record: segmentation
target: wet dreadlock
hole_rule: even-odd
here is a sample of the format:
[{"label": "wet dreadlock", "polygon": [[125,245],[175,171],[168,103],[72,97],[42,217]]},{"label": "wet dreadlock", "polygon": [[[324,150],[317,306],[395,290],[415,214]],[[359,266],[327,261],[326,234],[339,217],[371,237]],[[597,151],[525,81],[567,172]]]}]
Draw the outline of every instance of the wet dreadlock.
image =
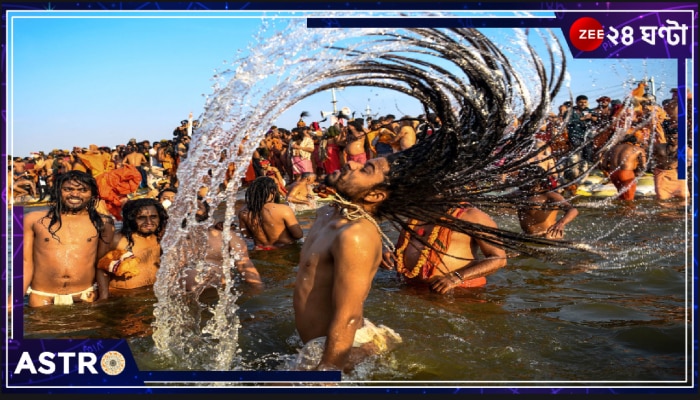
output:
[{"label": "wet dreadlock", "polygon": [[154,206],[159,216],[159,224],[155,232],[156,237],[160,240],[165,229],[168,218],[168,215],[166,210],[158,200],[153,198],[141,198],[139,199],[129,200],[123,205],[122,210],[123,224],[120,233],[126,237],[129,247],[134,245],[133,235],[138,231],[136,220],[137,215],[143,207]]},{"label": "wet dreadlock", "polygon": [[73,170],[56,176],[54,183],[50,191],[50,205],[45,218],[50,218],[48,230],[52,237],[60,242],[59,237],[55,234],[62,228],[62,222],[61,215],[65,212],[64,205],[62,201],[62,187],[65,182],[75,182],[85,185],[90,189],[91,197],[87,205],[88,214],[91,221],[98,233],[98,237],[102,240],[102,233],[105,223],[102,217],[96,210],[96,206],[99,196],[97,184],[94,178],[91,174],[81,171]]},{"label": "wet dreadlock", "polygon": [[262,176],[255,179],[246,190],[245,197],[247,208],[249,210],[251,223],[256,223],[261,227],[263,223],[263,217],[262,210],[265,204],[269,202],[270,195],[274,196],[274,202],[278,202],[279,194],[277,184],[274,179],[266,176]]},{"label": "wet dreadlock", "polygon": [[[417,99],[424,105],[426,114],[434,114],[442,121],[441,129],[408,149],[389,156],[390,170],[384,183],[390,195],[375,209],[375,217],[389,221],[397,228],[413,231],[406,220],[414,219],[443,226],[525,254],[546,256],[552,246],[582,249],[581,245],[562,240],[555,241],[466,222],[449,215],[451,209],[469,204],[476,207],[515,207],[522,196],[493,196],[495,192],[506,193],[512,189],[544,177],[521,177],[516,172],[541,161],[537,156],[546,149],[535,144],[535,134],[546,118],[552,99],[561,87],[566,72],[566,60],[560,43],[554,36],[541,38],[546,42],[550,60],[549,73],[529,41],[523,44],[537,79],[523,78],[498,46],[477,30],[460,28],[447,30],[427,29],[410,29],[400,33],[385,32],[375,43],[400,42],[402,46],[376,53],[372,58],[358,57],[373,50],[369,43],[366,51],[356,48],[349,52],[358,56],[357,63],[329,72],[336,80],[313,91],[320,91],[336,86],[377,86],[395,90]],[[572,166],[562,160],[582,150],[588,142],[560,156],[546,175],[561,174]],[[428,61],[426,55],[452,62],[459,71],[459,75]],[[577,182],[590,172],[594,165],[576,175],[568,175],[570,180],[559,185],[564,187]],[[533,96],[529,95],[528,83],[538,83]],[[554,132],[551,141],[558,139],[564,132]],[[562,65],[556,73],[555,62],[558,57]]]}]

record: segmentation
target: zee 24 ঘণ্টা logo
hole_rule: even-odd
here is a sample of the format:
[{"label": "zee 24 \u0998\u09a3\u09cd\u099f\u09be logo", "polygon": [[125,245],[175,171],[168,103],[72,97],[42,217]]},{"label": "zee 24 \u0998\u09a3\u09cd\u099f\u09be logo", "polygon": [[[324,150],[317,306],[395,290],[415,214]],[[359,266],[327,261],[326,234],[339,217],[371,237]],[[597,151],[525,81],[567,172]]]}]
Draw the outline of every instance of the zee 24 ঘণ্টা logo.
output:
[{"label": "zee 24 \u0998\u09a3\u09cd\u099f\u09be logo", "polygon": [[[99,373],[96,367],[98,363],[98,359],[97,355],[91,352],[56,352],[44,351],[34,358],[30,352],[23,351],[14,371],[15,375],[26,373],[33,375],[48,375],[62,371],[63,374],[68,374],[74,371],[80,375],[87,374],[91,374],[95,375]],[[123,355],[116,351],[108,351],[100,359],[99,365],[103,372],[109,375],[119,375],[125,368],[125,359]]]},{"label": "zee 24 \u0998\u09a3\u09cd\u099f\u09be logo", "polygon": [[676,20],[666,19],[662,26],[646,25],[637,27],[626,25],[620,27],[608,26],[606,30],[599,21],[591,17],[581,17],[572,24],[569,30],[569,38],[573,46],[578,50],[588,52],[598,49],[603,43],[606,38],[610,46],[630,46],[640,39],[653,47],[657,42],[657,38],[663,40],[667,46],[685,45],[688,26],[684,24],[679,24]]}]

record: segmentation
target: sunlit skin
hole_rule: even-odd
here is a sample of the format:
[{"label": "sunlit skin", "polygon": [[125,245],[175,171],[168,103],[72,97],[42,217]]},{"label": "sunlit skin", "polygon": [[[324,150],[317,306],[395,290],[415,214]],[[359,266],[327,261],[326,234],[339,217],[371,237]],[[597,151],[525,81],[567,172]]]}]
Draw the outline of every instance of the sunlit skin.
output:
[{"label": "sunlit skin", "polygon": [[[445,255],[433,275],[425,279],[420,274],[410,280],[427,284],[434,291],[441,294],[446,294],[464,282],[489,275],[506,265],[506,254],[504,249],[488,242],[459,232],[453,232]],[[421,257],[421,252],[426,246],[413,234],[403,254],[404,267],[412,271]],[[494,228],[498,226],[489,215],[473,207],[465,207],[465,211],[459,216],[461,220]],[[397,258],[395,253],[386,252],[381,266],[390,270],[395,270]],[[423,232],[423,240],[427,240],[434,228],[433,224],[419,224],[415,226],[419,232]]]},{"label": "sunlit skin", "polygon": [[[377,351],[371,344],[353,347],[356,331],[363,326],[363,306],[382,257],[382,239],[377,227],[368,218],[347,219],[339,208],[329,205],[318,209],[316,219],[306,238],[300,253],[300,258],[293,299],[296,328],[304,344],[315,338],[326,337],[325,349],[317,370],[349,370],[364,357]],[[350,160],[344,167],[327,176],[326,183],[334,188],[371,215],[375,207],[389,195],[385,190],[374,189],[376,185],[384,181],[389,168],[386,158],[374,158],[363,165]]]},{"label": "sunlit skin", "polygon": [[[101,240],[88,214],[88,205],[92,198],[89,187],[77,181],[66,181],[61,187],[61,201],[63,208],[61,215],[61,226],[53,236],[49,230],[50,219],[43,210],[29,213],[24,218],[24,294],[28,287],[44,292],[58,294],[68,294],[80,292],[92,286],[97,281],[98,291],[91,294],[87,301],[95,301],[98,297],[105,300],[108,296],[108,277],[101,271],[96,270],[96,261],[109,250],[109,243],[112,239],[114,228],[111,218],[103,218],[105,224]],[[34,307],[52,304],[53,298],[32,293],[29,296],[29,306]],[[78,301],[80,296],[74,296],[74,301]],[[56,224],[51,229],[57,229]]]},{"label": "sunlit skin", "polygon": [[92,196],[90,189],[85,185],[74,181],[64,182],[61,188],[61,200],[64,206],[65,211],[71,213],[78,213],[83,212],[87,213],[88,204]]},{"label": "sunlit skin", "polygon": [[[157,272],[160,266],[161,247],[155,234],[161,222],[156,207],[151,205],[142,207],[136,214],[135,221],[137,228],[136,232],[132,236],[134,243],[131,250],[135,257],[139,259],[139,274],[127,278],[112,275],[110,281],[110,287],[117,289],[132,289],[155,284]],[[115,236],[113,242],[113,249],[126,250],[128,246],[128,239],[119,232]]]},{"label": "sunlit skin", "polygon": [[285,204],[277,204],[274,200],[274,194],[270,194],[266,204],[263,207],[261,211],[262,217],[262,227],[252,220],[251,213],[246,204],[238,211],[238,216],[241,226],[241,231],[243,235],[253,238],[256,249],[270,249],[290,244],[295,242],[303,237],[303,231],[291,207]]}]

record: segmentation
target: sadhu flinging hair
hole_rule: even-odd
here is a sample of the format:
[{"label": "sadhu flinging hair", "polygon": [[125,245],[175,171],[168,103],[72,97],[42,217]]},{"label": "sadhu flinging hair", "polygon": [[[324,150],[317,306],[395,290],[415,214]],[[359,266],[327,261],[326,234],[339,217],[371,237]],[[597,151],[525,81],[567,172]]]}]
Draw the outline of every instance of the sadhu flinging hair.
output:
[{"label": "sadhu flinging hair", "polygon": [[[374,56],[330,72],[337,80],[319,88],[316,92],[335,86],[379,86],[396,90],[416,98],[425,105],[426,113],[434,112],[442,122],[441,129],[406,150],[360,164],[352,161],[326,177],[326,184],[338,193],[335,203],[318,210],[317,217],[305,240],[301,252],[293,299],[297,332],[305,345],[298,360],[300,369],[331,370],[350,370],[367,355],[385,351],[402,339],[388,327],[374,325],[363,317],[363,305],[382,259],[382,241],[389,248],[394,247],[377,224],[384,219],[406,231],[415,233],[411,220],[444,227],[496,245],[534,255],[542,245],[574,246],[567,242],[531,237],[459,218],[449,211],[460,207],[515,203],[515,198],[497,198],[488,192],[524,185],[528,177],[501,178],[530,164],[541,162],[541,157],[535,157],[543,148],[534,145],[534,136],[547,114],[551,99],[559,89],[565,70],[565,64],[558,73],[548,72],[530,45],[524,47],[538,82],[534,102],[523,94],[526,82],[494,43],[475,29],[410,29],[405,32],[386,33],[377,40],[363,43]],[[459,73],[452,73],[440,65],[430,64],[427,55],[452,62]],[[562,49],[556,41],[547,47],[553,60],[553,49]],[[560,172],[561,164],[556,164],[547,174]],[[352,54],[363,55],[362,48],[355,47]],[[427,247],[434,245],[421,238]]]}]

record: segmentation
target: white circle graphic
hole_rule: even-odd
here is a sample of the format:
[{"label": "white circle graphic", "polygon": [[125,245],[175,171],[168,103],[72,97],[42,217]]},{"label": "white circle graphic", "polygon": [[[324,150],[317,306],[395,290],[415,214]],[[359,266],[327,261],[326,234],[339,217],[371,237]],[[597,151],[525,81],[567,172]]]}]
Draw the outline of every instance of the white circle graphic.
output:
[{"label": "white circle graphic", "polygon": [[111,375],[117,375],[121,373],[125,368],[125,360],[124,356],[120,353],[116,351],[109,351],[102,356],[101,361],[101,365],[102,369],[106,374]]}]

